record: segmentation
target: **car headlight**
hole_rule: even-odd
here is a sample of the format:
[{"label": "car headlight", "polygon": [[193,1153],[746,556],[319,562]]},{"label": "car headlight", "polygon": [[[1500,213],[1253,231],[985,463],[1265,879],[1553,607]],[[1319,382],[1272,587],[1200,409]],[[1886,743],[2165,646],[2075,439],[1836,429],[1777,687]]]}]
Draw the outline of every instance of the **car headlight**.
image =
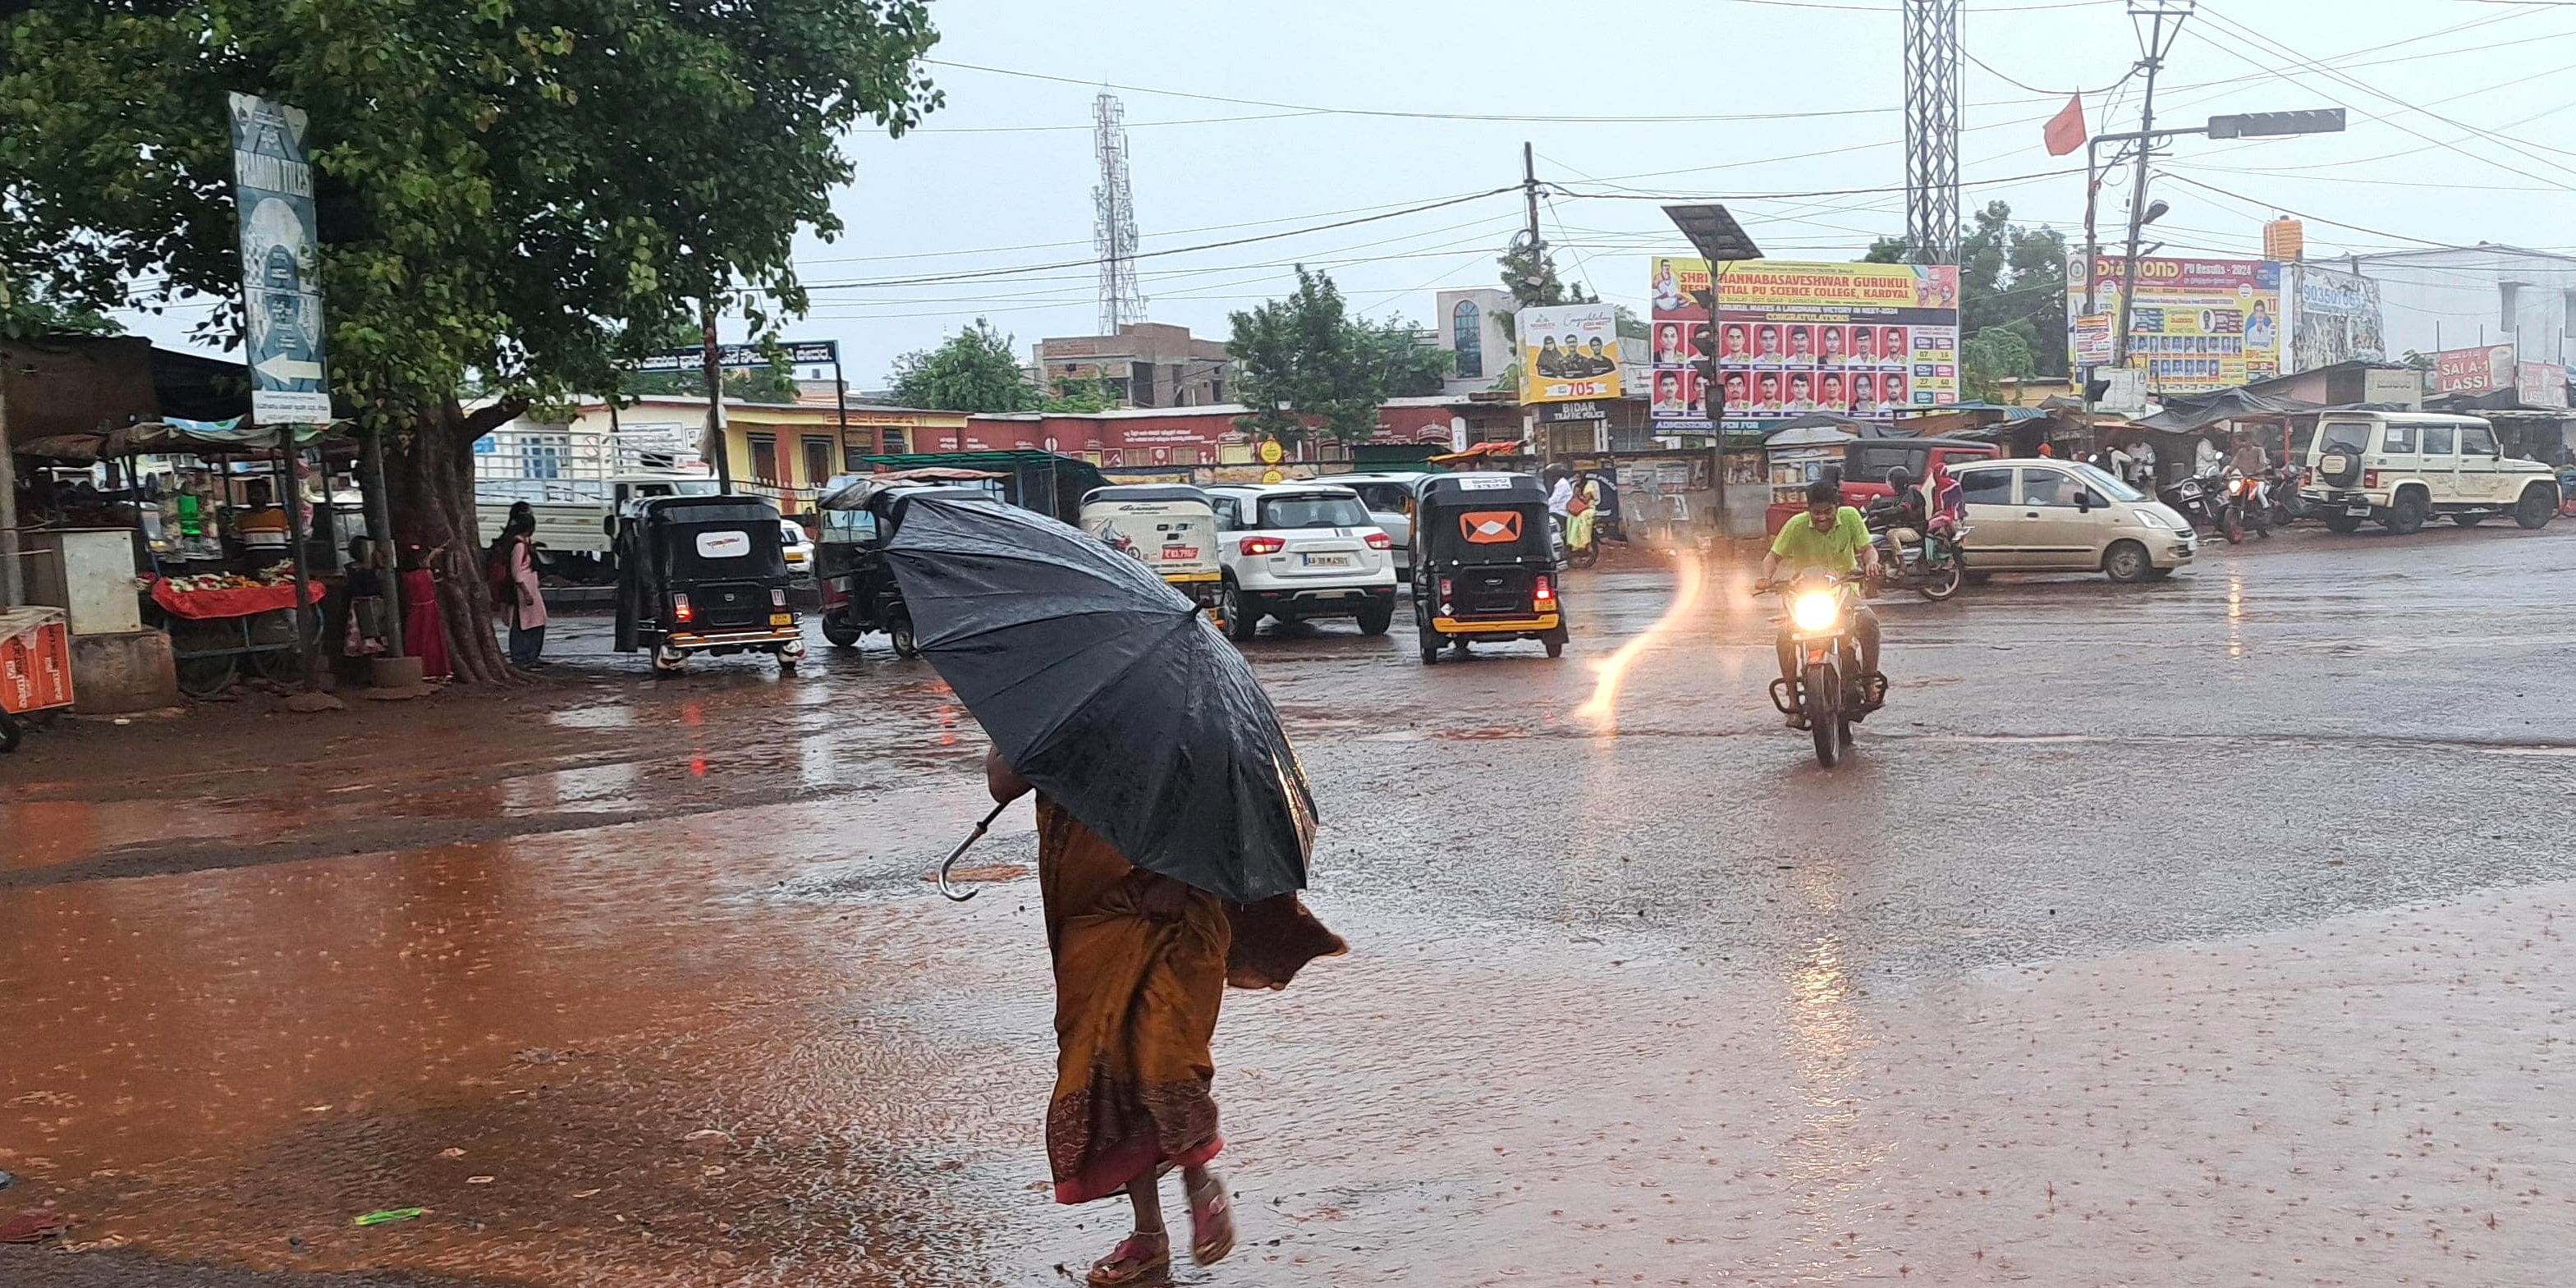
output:
[{"label": "car headlight", "polygon": [[2175,526],[2163,513],[2153,508],[2141,506],[2133,512],[2144,525],[2171,529]]},{"label": "car headlight", "polygon": [[1791,611],[1792,622],[1798,630],[1813,633],[1829,630],[1837,623],[1841,609],[1839,596],[1829,591],[1812,591],[1801,594],[1794,600]]}]

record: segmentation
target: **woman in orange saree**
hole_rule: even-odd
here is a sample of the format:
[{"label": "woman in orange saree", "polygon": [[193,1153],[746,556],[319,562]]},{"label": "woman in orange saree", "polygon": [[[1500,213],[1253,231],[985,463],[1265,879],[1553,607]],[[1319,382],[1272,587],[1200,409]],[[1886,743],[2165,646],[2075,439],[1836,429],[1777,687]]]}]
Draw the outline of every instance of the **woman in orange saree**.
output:
[{"label": "woman in orange saree", "polygon": [[[1311,917],[1293,894],[1244,906],[1132,865],[1102,838],[1046,798],[1037,799],[1040,881],[1057,994],[1058,1075],[1047,1113],[1047,1145],[1057,1201],[1073,1205],[1125,1192],[1134,1208],[1133,1231],[1089,1270],[1088,1283],[1099,1286],[1135,1283],[1168,1270],[1172,1251],[1161,1212],[1160,1176],[1179,1168],[1192,1222],[1192,1257],[1202,1266],[1223,1259],[1234,1247],[1235,1231],[1227,1187],[1208,1165],[1221,1149],[1210,1046],[1225,986],[1279,989],[1313,958],[1344,953],[1347,945]],[[1009,801],[1030,790],[996,754],[987,758],[988,784],[996,801]]]}]

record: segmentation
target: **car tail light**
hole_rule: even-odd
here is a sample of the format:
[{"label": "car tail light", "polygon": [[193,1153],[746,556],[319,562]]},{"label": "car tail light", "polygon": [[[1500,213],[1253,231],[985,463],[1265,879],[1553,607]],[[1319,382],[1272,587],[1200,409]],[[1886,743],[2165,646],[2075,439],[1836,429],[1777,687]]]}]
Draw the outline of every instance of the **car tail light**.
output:
[{"label": "car tail light", "polygon": [[2375,491],[2379,486],[2378,472],[2375,468],[2364,472],[2363,479],[2363,488]]},{"label": "car tail light", "polygon": [[685,624],[694,620],[694,609],[687,594],[674,594],[673,599],[673,615],[676,622]]},{"label": "car tail light", "polygon": [[1439,596],[1445,600],[1451,598],[1453,594],[1453,579],[1445,576],[1440,578],[1438,584]]},{"label": "car tail light", "polygon": [[1541,575],[1536,578],[1534,596],[1534,601],[1542,606],[1553,602],[1553,589],[1549,577]]},{"label": "car tail light", "polygon": [[1372,532],[1367,534],[1364,539],[1366,543],[1370,548],[1378,550],[1388,550],[1392,548],[1392,538],[1384,532]]},{"label": "car tail light", "polygon": [[1254,556],[1276,554],[1284,550],[1286,543],[1283,538],[1263,536],[1250,536],[1241,539],[1239,545],[1240,552],[1247,556]]},{"label": "car tail light", "polygon": [[787,597],[786,590],[781,587],[772,587],[771,599],[773,606],[782,608],[787,605]]}]

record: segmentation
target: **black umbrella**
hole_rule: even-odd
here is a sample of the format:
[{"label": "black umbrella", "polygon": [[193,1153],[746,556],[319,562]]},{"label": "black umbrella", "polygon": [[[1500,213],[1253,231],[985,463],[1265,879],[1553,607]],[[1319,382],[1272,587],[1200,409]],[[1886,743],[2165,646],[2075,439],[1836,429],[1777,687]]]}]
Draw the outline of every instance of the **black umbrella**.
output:
[{"label": "black umbrella", "polygon": [[1316,817],[1311,792],[1275,710],[1242,657],[1184,596],[1132,558],[1063,523],[1017,508],[928,496],[905,502],[885,552],[912,620],[918,646],[985,729],[1012,769],[1139,866],[1233,901],[1246,904],[1303,888]]}]

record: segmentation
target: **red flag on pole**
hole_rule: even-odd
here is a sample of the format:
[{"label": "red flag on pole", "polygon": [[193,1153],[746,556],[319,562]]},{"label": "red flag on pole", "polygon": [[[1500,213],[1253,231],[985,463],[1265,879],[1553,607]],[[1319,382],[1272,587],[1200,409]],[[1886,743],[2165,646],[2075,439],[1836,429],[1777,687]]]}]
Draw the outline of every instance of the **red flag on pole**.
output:
[{"label": "red flag on pole", "polygon": [[2070,97],[2069,103],[2044,126],[2044,141],[2051,156],[2063,156],[2084,145],[2088,136],[2080,93]]}]

